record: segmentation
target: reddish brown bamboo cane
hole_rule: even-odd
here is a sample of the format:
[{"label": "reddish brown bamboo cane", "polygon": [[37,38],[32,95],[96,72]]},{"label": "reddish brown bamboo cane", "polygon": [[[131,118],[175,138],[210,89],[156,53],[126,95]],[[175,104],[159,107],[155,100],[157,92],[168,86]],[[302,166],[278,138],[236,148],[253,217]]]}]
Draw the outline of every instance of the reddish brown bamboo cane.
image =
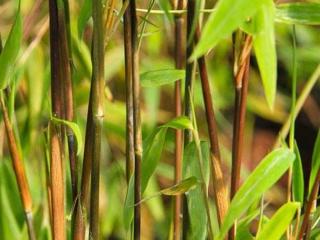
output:
[{"label": "reddish brown bamboo cane", "polygon": [[27,226],[29,238],[31,240],[35,240],[35,234],[33,226],[32,207],[32,200],[26,176],[25,170],[23,164],[21,155],[18,149],[11,122],[9,118],[8,113],[3,97],[2,93],[0,93],[0,104],[2,112],[5,128],[7,136],[9,149],[15,174],[20,195],[25,215]]},{"label": "reddish brown bamboo cane", "polygon": [[[124,16],[124,39],[125,61],[125,70],[126,92],[126,176],[128,184],[129,180],[133,172],[134,166],[134,125],[133,118],[134,120],[133,105],[133,94],[132,90],[133,86],[132,79],[132,53],[133,55],[132,44],[131,13],[130,7],[127,7]],[[126,0],[122,1],[125,2]]]},{"label": "reddish brown bamboo cane", "polygon": [[308,227],[310,214],[311,214],[312,209],[317,198],[317,195],[320,183],[320,168],[317,173],[315,181],[312,187],[312,189],[310,195],[306,204],[306,206],[302,223],[299,234],[297,239],[303,239],[305,233]]},{"label": "reddish brown bamboo cane", "polygon": [[[249,73],[250,63],[250,53],[252,46],[252,39],[250,35],[246,35],[241,53],[238,64],[237,72],[235,78],[235,107],[234,126],[233,135],[232,158],[231,188],[230,197],[232,199],[236,193],[240,183],[240,175],[242,158],[243,142],[245,121],[246,107],[246,103],[248,84]],[[235,239],[236,229],[236,223],[231,229],[229,233],[229,239]]]},{"label": "reddish brown bamboo cane", "polygon": [[[227,187],[223,177],[220,154],[217,131],[217,127],[216,123],[211,94],[210,87],[205,58],[204,55],[198,59],[198,63],[203,95],[205,106],[206,117],[208,125],[208,129],[210,144],[211,158],[212,178],[215,196],[215,200],[217,208],[219,226],[221,224],[227,211],[229,203]],[[195,38],[195,43],[199,42],[200,36],[200,29],[199,24],[196,29]]]},{"label": "reddish brown bamboo cane", "polygon": [[[64,195],[64,180],[63,175],[62,150],[62,145],[61,138],[62,134],[61,127],[51,123],[49,127],[50,135],[50,177],[52,205],[52,231],[53,239],[63,240],[66,238],[65,227]],[[64,113],[63,112],[64,106],[63,102],[62,81],[61,56],[59,41],[59,18],[57,1],[51,0],[49,2],[50,32],[50,47],[51,69],[51,89],[52,109],[52,113],[54,117],[62,118]]]},{"label": "reddish brown bamboo cane", "polygon": [[[184,65],[183,56],[183,32],[184,20],[182,15],[176,15],[175,18],[175,64],[177,69],[183,69]],[[175,137],[175,184],[177,184],[181,181],[182,177],[182,153],[183,149],[182,142],[182,130],[176,130]],[[174,200],[174,229],[173,231],[174,235],[174,239],[179,240],[181,237],[181,219],[183,218],[182,207],[182,200],[181,195],[177,195]],[[174,96],[175,106],[175,116],[178,117],[182,115],[181,98],[181,81],[180,79],[175,82]],[[182,10],[184,1],[182,0],[178,0],[176,8],[178,10]]]}]

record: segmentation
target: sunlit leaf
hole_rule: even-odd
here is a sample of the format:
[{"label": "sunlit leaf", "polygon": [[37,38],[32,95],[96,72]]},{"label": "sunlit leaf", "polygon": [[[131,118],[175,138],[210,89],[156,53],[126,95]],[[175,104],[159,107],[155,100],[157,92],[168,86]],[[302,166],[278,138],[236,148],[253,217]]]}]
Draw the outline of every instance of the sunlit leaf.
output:
[{"label": "sunlit leaf", "polygon": [[304,179],[302,163],[299,150],[296,141],[294,151],[295,151],[296,159],[293,164],[292,173],[292,188],[293,200],[301,203],[302,205],[304,201]]},{"label": "sunlit leaf", "polygon": [[285,148],[280,148],[273,151],[266,156],[245,181],[236,194],[233,199],[224,220],[219,234],[218,239],[223,239],[225,235],[233,224],[236,219],[240,217],[242,213],[246,211],[251,204],[262,196],[262,194],[268,190],[286,171],[291,165],[295,159],[295,155],[289,149]]},{"label": "sunlit leaf", "polygon": [[161,128],[167,128],[182,129],[193,129],[193,127],[192,123],[188,117],[182,116],[183,117],[178,117],[161,126]]},{"label": "sunlit leaf", "polygon": [[185,71],[184,70],[174,69],[165,69],[161,70],[158,70],[146,72],[141,74],[140,79],[142,88],[143,87],[158,87],[163,85],[172,83],[180,79],[184,79],[185,75]]},{"label": "sunlit leaf", "polygon": [[11,73],[20,49],[20,47],[22,36],[22,20],[20,12],[20,2],[19,4],[19,8],[16,16],[15,21],[12,27],[1,54],[0,55],[0,90],[5,88],[8,84],[11,77],[10,75]]},{"label": "sunlit leaf", "polygon": [[204,27],[202,35],[199,42],[194,51],[191,58],[194,59],[204,54],[209,50],[217,45],[219,41],[231,35],[233,31],[240,27],[244,21],[253,16],[256,11],[265,3],[269,2],[269,0],[244,0],[240,1],[228,0],[221,0],[217,2],[216,11],[211,14],[207,22]]},{"label": "sunlit leaf", "polygon": [[256,17],[257,24],[261,30],[253,36],[253,45],[261,76],[268,105],[272,110],[274,103],[276,94],[277,72],[277,59],[275,43],[274,22],[274,6],[273,2],[268,3],[270,4],[266,4],[262,7],[260,9],[255,17]]},{"label": "sunlit leaf", "polygon": [[171,187],[161,190],[161,193],[165,195],[173,196],[181,194],[186,192],[193,188],[198,182],[198,181],[196,177],[190,177],[188,178],[183,180],[177,184]]},{"label": "sunlit leaf", "polygon": [[92,1],[90,0],[84,0],[80,10],[80,12],[78,16],[78,35],[80,39],[82,35],[86,25],[91,16],[92,12]]},{"label": "sunlit leaf", "polygon": [[[190,222],[189,233],[190,239],[197,239],[199,240],[206,239],[207,231],[207,216],[202,192],[201,185],[197,185],[197,186],[188,192],[187,196],[188,214],[190,217]],[[183,176],[184,178],[192,176],[195,176],[199,182],[202,181],[201,172],[199,165],[199,161],[197,152],[198,150],[195,142],[191,142],[186,148],[184,153],[183,164]],[[210,155],[208,142],[201,142],[201,148],[203,159],[203,164],[205,179],[207,186],[209,182],[209,161]]]},{"label": "sunlit leaf", "polygon": [[73,132],[76,138],[77,144],[77,155],[79,155],[81,153],[83,145],[83,142],[81,132],[79,127],[78,124],[77,124],[73,122],[57,118],[53,117],[52,116],[52,121],[56,123],[63,124],[70,128]]},{"label": "sunlit leaf", "polygon": [[313,3],[302,2],[298,3],[290,3],[280,4],[277,6],[276,15],[276,20],[280,22],[283,22],[291,24],[297,24],[316,25],[320,25],[320,2],[316,3],[317,2]]},{"label": "sunlit leaf", "polygon": [[276,240],[281,238],[281,237],[285,232],[292,220],[296,212],[300,206],[300,203],[294,202],[288,202],[281,207],[263,228],[261,232],[258,235],[256,239],[259,240]]}]

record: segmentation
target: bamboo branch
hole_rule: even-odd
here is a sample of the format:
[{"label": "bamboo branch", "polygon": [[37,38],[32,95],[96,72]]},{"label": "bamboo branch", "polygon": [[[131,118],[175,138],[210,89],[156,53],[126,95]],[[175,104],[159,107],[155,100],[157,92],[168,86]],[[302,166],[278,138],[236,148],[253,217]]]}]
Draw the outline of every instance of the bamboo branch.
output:
[{"label": "bamboo branch", "polygon": [[[248,84],[249,73],[250,63],[250,53],[252,45],[252,40],[251,36],[247,35],[244,38],[244,42],[242,50],[240,54],[239,62],[235,64],[239,66],[236,67],[237,72],[235,78],[235,106],[234,127],[233,134],[232,157],[232,166],[231,183],[231,187],[230,198],[232,199],[236,193],[240,183],[240,173],[241,169],[242,155],[244,135],[245,119],[246,109],[246,103]],[[236,229],[236,224],[230,229],[229,239],[235,239]],[[240,39],[236,39],[236,41],[242,41],[240,34]],[[237,57],[235,61],[237,61]]]},{"label": "bamboo branch", "polygon": [[[57,239],[62,240],[66,238],[65,231],[64,191],[63,167],[62,158],[62,134],[61,127],[55,124],[49,125],[50,137],[50,155],[51,159],[50,164],[50,171],[52,207],[52,231],[53,239]],[[60,34],[59,23],[61,19],[59,21],[58,4],[56,0],[50,0],[49,3],[50,31],[50,47],[51,69],[51,88],[52,110],[53,117],[63,118],[64,112],[63,89],[62,82],[63,72],[61,66],[61,49],[59,36]]]},{"label": "bamboo branch", "polygon": [[[206,64],[205,57],[203,56],[198,59],[199,69],[202,87],[203,97],[205,105],[206,119],[207,119],[210,144],[211,158],[212,178],[215,196],[215,200],[217,208],[218,218],[219,225],[221,225],[228,208],[229,199],[228,198],[228,193],[225,181],[223,176],[221,163],[221,159],[218,140],[217,129],[211,94]],[[196,45],[200,38],[200,29],[199,24],[196,29],[195,40]]]},{"label": "bamboo branch", "polygon": [[[130,7],[127,7],[124,16],[124,39],[125,61],[125,70],[126,92],[126,172],[127,184],[133,172],[134,164],[134,157],[135,159],[134,152],[134,125],[133,118],[134,120],[133,105],[133,95],[132,90],[133,86],[132,79],[132,43],[131,38],[132,40],[131,19],[131,12]],[[124,0],[125,5],[126,0]]]},{"label": "bamboo branch", "polygon": [[11,122],[9,118],[7,109],[4,102],[3,93],[1,90],[0,95],[0,104],[4,122],[6,132],[7,136],[9,149],[16,178],[17,183],[24,211],[28,231],[28,235],[30,240],[35,240],[35,234],[33,225],[32,206],[32,200],[24,167],[21,155],[18,149]]},{"label": "bamboo branch", "polygon": [[91,85],[92,91],[92,106],[93,128],[92,166],[91,183],[90,213],[90,219],[89,238],[95,239],[99,239],[99,185],[101,154],[101,144],[102,126],[104,115],[103,98],[104,100],[104,35],[102,30],[103,28],[103,11],[102,2],[99,0],[93,0],[92,3],[93,30],[92,47],[92,81]]},{"label": "bamboo branch", "polygon": [[141,201],[141,172],[142,150],[142,142],[141,127],[140,104],[140,97],[139,62],[139,54],[137,38],[138,34],[137,30],[137,26],[136,5],[135,0],[131,0],[129,5],[130,9],[131,17],[131,42],[133,53],[132,59],[132,63],[133,99],[133,109],[134,117],[133,121],[134,125],[134,149],[135,153],[134,168],[134,201],[135,205],[134,210],[134,239],[140,239],[141,231],[141,209],[140,204],[136,204]]},{"label": "bamboo branch", "polygon": [[302,223],[299,234],[297,239],[303,239],[304,235],[307,230],[309,223],[309,219],[313,208],[315,204],[317,199],[318,191],[320,183],[320,168],[317,173],[315,181],[312,187],[311,194],[310,192],[309,198],[307,202],[304,214]]},{"label": "bamboo branch", "polygon": [[[176,15],[175,18],[175,64],[177,69],[183,69],[183,29],[184,21],[182,15]],[[183,152],[182,145],[182,130],[176,130],[175,135],[175,184],[177,184],[181,181],[182,177],[182,150]],[[177,240],[181,239],[181,219],[183,218],[182,207],[182,200],[181,195],[177,195],[174,199],[174,220],[173,229],[174,239]],[[181,79],[175,82],[174,96],[175,106],[175,116],[178,117],[182,115],[181,100]],[[182,10],[184,1],[182,0],[178,0],[176,10]]]}]

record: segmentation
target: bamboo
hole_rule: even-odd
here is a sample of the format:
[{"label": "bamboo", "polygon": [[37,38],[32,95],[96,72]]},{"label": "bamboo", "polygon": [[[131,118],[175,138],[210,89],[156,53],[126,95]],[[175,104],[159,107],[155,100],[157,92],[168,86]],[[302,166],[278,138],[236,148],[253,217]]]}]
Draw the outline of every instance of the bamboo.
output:
[{"label": "bamboo", "polygon": [[95,239],[99,239],[99,185],[101,154],[101,144],[102,126],[104,115],[104,108],[103,104],[104,94],[104,35],[102,30],[103,28],[103,11],[102,2],[99,0],[93,0],[92,3],[93,30],[92,49],[92,80],[91,87],[93,90],[91,91],[92,97],[92,106],[93,128],[92,166],[91,183],[90,213],[90,219],[89,238]]},{"label": "bamboo", "polygon": [[0,104],[4,122],[8,143],[10,153],[14,170],[21,200],[23,207],[28,231],[28,235],[30,240],[35,240],[35,234],[33,225],[32,204],[32,200],[25,171],[23,164],[22,158],[17,145],[14,133],[11,122],[9,118],[8,113],[3,97],[3,93],[1,90],[0,97]]},{"label": "bamboo", "polygon": [[[215,195],[214,195],[217,208],[218,218],[218,222],[220,226],[228,209],[229,202],[228,197],[228,193],[225,181],[223,176],[221,163],[221,159],[217,131],[218,133],[215,117],[212,100],[212,99],[205,58],[204,55],[198,59],[198,63],[203,95],[205,106],[206,117],[208,125],[208,129],[210,144],[211,158],[212,178],[214,190]],[[199,24],[196,29],[195,39],[195,43],[198,43],[200,36],[200,29]]]},{"label": "bamboo", "polygon": [[[233,134],[232,157],[232,162],[231,185],[230,198],[232,199],[236,193],[238,189],[240,182],[240,173],[241,169],[242,155],[244,135],[245,120],[246,108],[246,103],[248,84],[249,73],[250,63],[250,53],[252,45],[252,40],[251,36],[247,35],[245,37],[244,44],[239,57],[239,61],[235,78],[235,108],[234,125]],[[231,229],[229,235],[229,239],[235,239],[236,229],[236,222]],[[237,40],[241,41],[241,39],[235,39]]]},{"label": "bamboo", "polygon": [[133,54],[132,59],[132,77],[133,85],[132,83],[133,95],[133,109],[134,117],[133,121],[134,125],[134,149],[135,153],[134,168],[134,205],[134,239],[140,239],[141,233],[141,208],[140,204],[138,204],[141,200],[141,172],[142,150],[142,142],[141,127],[140,104],[140,97],[139,62],[139,57],[138,40],[136,8],[136,4],[135,0],[131,0],[129,5],[130,9],[131,17],[131,42]]},{"label": "bamboo", "polygon": [[318,191],[320,184],[320,168],[317,173],[315,181],[312,187],[312,189],[307,202],[306,205],[304,214],[303,218],[302,223],[299,234],[297,239],[303,239],[304,235],[307,230],[309,224],[309,220],[312,210],[317,199]]},{"label": "bamboo", "polygon": [[[177,69],[183,69],[183,30],[184,20],[182,15],[176,15],[175,18],[175,64]],[[176,130],[175,135],[175,184],[177,184],[181,181],[182,177],[182,150],[183,152],[182,145],[182,130]],[[177,195],[174,199],[174,225],[173,223],[174,231],[173,229],[174,235],[174,239],[177,240],[181,239],[181,219],[183,218],[182,205],[182,200],[181,195]],[[181,78],[175,82],[174,96],[175,106],[175,116],[178,117],[182,115],[181,98]],[[184,1],[182,0],[178,0],[176,10],[182,10]]]},{"label": "bamboo", "polygon": [[[51,123],[49,127],[50,135],[50,175],[52,211],[52,231],[53,239],[62,240],[66,238],[65,231],[65,226],[64,195],[64,181],[63,177],[62,148],[62,134],[61,127]],[[53,117],[63,118],[64,112],[63,114],[64,104],[62,90],[62,79],[61,58],[60,41],[59,34],[60,34],[59,23],[58,3],[54,0],[50,0],[49,3],[50,31],[50,47],[51,69],[51,88],[52,110]]]},{"label": "bamboo", "polygon": [[[124,39],[125,61],[125,70],[126,92],[126,172],[127,184],[133,172],[134,164],[134,157],[135,159],[134,152],[134,125],[133,120],[134,118],[133,113],[133,97],[132,90],[133,86],[132,79],[132,43],[131,38],[132,40],[131,19],[131,13],[130,8],[126,8],[124,15]],[[126,0],[124,0],[124,5],[125,3]]]}]

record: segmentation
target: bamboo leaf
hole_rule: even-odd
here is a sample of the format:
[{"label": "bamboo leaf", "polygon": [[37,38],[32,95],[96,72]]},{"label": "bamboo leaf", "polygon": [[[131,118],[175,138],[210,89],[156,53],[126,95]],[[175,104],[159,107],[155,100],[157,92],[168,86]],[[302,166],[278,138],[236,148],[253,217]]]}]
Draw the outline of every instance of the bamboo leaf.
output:
[{"label": "bamboo leaf", "polygon": [[173,196],[181,194],[187,192],[195,187],[198,182],[197,178],[195,177],[190,177],[183,180],[177,184],[171,187],[161,190],[161,194],[171,196]]},{"label": "bamboo leaf", "polygon": [[161,195],[161,194],[169,196],[174,196],[182,194],[187,192],[195,187],[198,182],[197,178],[193,176],[188,178],[187,178],[172,186],[164,189],[154,194],[143,199],[138,203],[136,205],[147,201],[153,198]]},{"label": "bamboo leaf", "polygon": [[[197,186],[188,192],[187,196],[188,214],[190,217],[190,221],[191,225],[189,231],[190,239],[197,239],[199,240],[206,239],[207,231],[207,216],[206,212],[205,205],[202,195],[203,195],[202,190],[200,185]],[[186,148],[184,153],[183,164],[183,174],[184,178],[191,176],[195,176],[199,182],[202,181],[201,176],[201,171],[199,167],[199,163],[197,151],[198,151],[197,147],[195,142],[191,142]],[[210,155],[209,146],[208,142],[201,142],[201,150],[203,154],[203,163],[206,186],[209,182],[209,161]]]},{"label": "bamboo leaf", "polygon": [[142,193],[143,193],[145,189],[150,178],[154,172],[159,161],[161,157],[161,155],[165,141],[167,130],[167,128],[161,128],[155,135],[152,140],[150,144],[146,146],[143,156],[141,169],[142,168],[143,173],[141,177],[141,189]]},{"label": "bamboo leaf", "polygon": [[276,240],[281,238],[281,237],[285,232],[292,220],[296,212],[299,208],[300,207],[300,203],[296,202],[289,202],[285,204],[284,204],[274,215],[264,227],[263,229],[257,237],[256,239],[259,240]]},{"label": "bamboo leaf", "polygon": [[157,2],[161,10],[162,9],[165,13],[165,14],[170,22],[171,21],[173,20],[173,17],[171,13],[170,12],[171,8],[170,1],[164,0],[157,0]]},{"label": "bamboo leaf", "polygon": [[5,44],[5,45],[0,56],[0,90],[4,89],[9,83],[10,75],[12,72],[14,68],[13,67],[14,65],[20,49],[20,46],[22,38],[22,20],[20,12],[20,3],[19,1],[19,6],[17,14],[15,20]]},{"label": "bamboo leaf", "polygon": [[158,87],[163,85],[172,83],[180,79],[184,79],[185,75],[185,71],[184,70],[174,69],[161,69],[163,70],[158,70],[146,72],[141,74],[140,76],[141,84],[142,87]]},{"label": "bamboo leaf", "polygon": [[221,0],[217,2],[216,11],[211,14],[207,22],[204,27],[202,35],[199,42],[194,51],[191,57],[193,60],[198,57],[206,53],[210,49],[216,46],[218,42],[227,37],[231,35],[232,32],[241,26],[244,21],[253,16],[258,9],[270,0],[244,0],[240,1],[228,0]]},{"label": "bamboo leaf", "polygon": [[318,171],[320,167],[320,130],[319,128],[316,140],[314,145],[312,157],[312,161],[310,177],[309,182],[309,188],[308,195],[310,194]]},{"label": "bamboo leaf", "polygon": [[92,14],[92,4],[91,0],[84,0],[80,10],[80,12],[78,16],[78,23],[77,21],[78,27],[78,34],[79,38],[81,38],[86,25]]},{"label": "bamboo leaf", "polygon": [[277,60],[275,43],[274,24],[274,6],[273,2],[268,3],[270,4],[266,4],[260,9],[255,17],[256,17],[257,24],[261,30],[257,34],[253,36],[253,45],[259,68],[264,88],[266,99],[269,106],[272,110],[274,104],[276,92],[277,74]]},{"label": "bamboo leaf", "polygon": [[193,129],[193,127],[192,123],[190,119],[184,116],[180,117],[178,117],[163,125],[159,128],[165,128],[182,129]]},{"label": "bamboo leaf", "polygon": [[276,17],[277,21],[292,24],[320,25],[320,3],[301,2],[299,3],[291,3],[281,4],[277,6],[276,13]]},{"label": "bamboo leaf", "polygon": [[238,191],[234,197],[231,203],[223,223],[219,234],[217,239],[223,239],[225,235],[233,224],[236,219],[240,217],[243,212],[245,212],[252,203],[261,197],[261,195],[269,189],[286,171],[293,162],[295,158],[295,156],[289,149],[285,148],[280,148],[273,151],[267,155],[250,175]]},{"label": "bamboo leaf", "polygon": [[299,150],[296,141],[294,150],[296,157],[296,159],[293,164],[293,168],[292,177],[293,177],[292,182],[292,186],[293,200],[301,203],[302,205],[304,201],[304,179],[302,163]]},{"label": "bamboo leaf", "polygon": [[82,136],[79,126],[74,122],[69,121],[53,117],[52,116],[52,121],[59,124],[63,124],[68,127],[72,130],[76,138],[77,142],[77,155],[79,155],[81,153],[83,145]]}]

